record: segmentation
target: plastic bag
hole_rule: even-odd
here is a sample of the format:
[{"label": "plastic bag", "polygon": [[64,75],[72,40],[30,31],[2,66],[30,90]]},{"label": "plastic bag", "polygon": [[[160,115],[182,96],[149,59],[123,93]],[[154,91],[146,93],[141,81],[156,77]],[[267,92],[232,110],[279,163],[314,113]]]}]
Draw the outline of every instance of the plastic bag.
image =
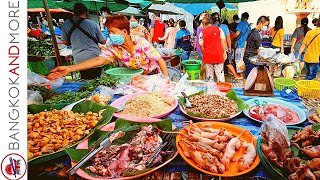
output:
[{"label": "plastic bag", "polygon": [[290,63],[290,61],[289,56],[288,56],[284,54],[281,53],[277,55],[276,58],[276,62],[280,64],[286,64]]},{"label": "plastic bag", "polygon": [[242,71],[241,72],[245,71],[245,64],[243,60],[242,60],[238,62],[236,62],[236,69],[240,71],[238,72]]},{"label": "plastic bag", "polygon": [[296,61],[296,57],[295,57],[294,53],[290,53],[288,56],[289,61],[292,63]]},{"label": "plastic bag", "polygon": [[293,64],[294,70],[295,71],[294,76],[298,77],[299,76],[301,75],[300,62],[299,61],[295,61]]},{"label": "plastic bag", "polygon": [[175,87],[175,83],[167,80],[163,74],[157,74],[153,75],[137,75],[132,78],[130,85],[138,91],[145,91],[150,92],[159,91],[163,91],[168,92],[173,91],[174,87]]},{"label": "plastic bag", "polygon": [[43,103],[43,99],[39,91],[37,91],[27,90],[27,102],[28,106],[30,104],[41,104]]},{"label": "plastic bag", "polygon": [[292,66],[289,66],[285,67],[282,71],[282,73],[284,77],[292,79],[294,77],[295,71],[294,67]]},{"label": "plastic bag", "polygon": [[188,75],[189,74],[185,73],[178,82],[175,87],[172,93],[172,95],[176,97],[181,96],[181,92],[185,92],[188,95],[193,94],[199,92],[199,91],[196,86],[191,86],[191,85],[188,80]]},{"label": "plastic bag", "polygon": [[267,118],[261,126],[260,131],[260,133],[265,135],[265,137],[267,137],[269,142],[277,142],[282,139],[285,140],[289,148],[290,142],[288,135],[288,130],[285,123],[282,121],[276,118],[273,114],[269,114],[267,117]]},{"label": "plastic bag", "polygon": [[276,49],[270,48],[264,48],[266,49],[261,49],[259,53],[259,56],[265,59],[271,58],[275,56],[277,51]]},{"label": "plastic bag", "polygon": [[60,78],[53,81],[51,81],[40,75],[36,73],[32,72],[28,69],[27,74],[27,83],[28,85],[39,84],[49,84],[51,89],[56,89],[62,86],[64,82],[65,78],[65,77]]},{"label": "plastic bag", "polygon": [[86,100],[87,101],[92,101],[94,102],[105,106],[106,105],[111,101],[114,96],[115,92],[114,90],[106,86],[98,86],[89,96]]}]

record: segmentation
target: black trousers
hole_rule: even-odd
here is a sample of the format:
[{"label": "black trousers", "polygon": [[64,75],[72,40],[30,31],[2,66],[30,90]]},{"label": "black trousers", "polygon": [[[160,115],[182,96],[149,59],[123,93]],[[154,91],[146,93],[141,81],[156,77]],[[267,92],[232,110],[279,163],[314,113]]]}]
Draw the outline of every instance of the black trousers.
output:
[{"label": "black trousers", "polygon": [[94,68],[86,70],[80,71],[81,77],[81,79],[93,79],[97,78],[101,76],[101,74],[103,67],[96,67],[98,68]]}]

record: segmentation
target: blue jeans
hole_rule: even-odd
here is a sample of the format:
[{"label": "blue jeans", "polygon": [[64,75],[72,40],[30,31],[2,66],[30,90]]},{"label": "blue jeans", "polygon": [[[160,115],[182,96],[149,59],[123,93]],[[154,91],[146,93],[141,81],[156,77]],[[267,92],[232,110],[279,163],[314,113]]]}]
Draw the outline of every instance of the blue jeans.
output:
[{"label": "blue jeans", "polygon": [[188,60],[190,55],[190,51],[182,51],[181,55],[181,59],[184,60]]},{"label": "blue jeans", "polygon": [[[299,58],[300,62],[304,62],[304,57],[305,53],[302,53]],[[295,51],[294,54],[296,59],[298,56],[299,52]]]},{"label": "blue jeans", "polygon": [[199,56],[200,60],[202,60],[203,55],[201,51],[197,51],[197,52]]},{"label": "blue jeans", "polygon": [[257,65],[252,64],[249,60],[247,61],[245,61],[245,68],[246,66],[245,74],[245,78],[246,80],[248,76],[251,71],[254,67],[257,67]]},{"label": "blue jeans", "polygon": [[311,80],[315,78],[316,78],[317,72],[318,74],[319,63],[305,63],[307,72],[305,79],[307,80]]}]

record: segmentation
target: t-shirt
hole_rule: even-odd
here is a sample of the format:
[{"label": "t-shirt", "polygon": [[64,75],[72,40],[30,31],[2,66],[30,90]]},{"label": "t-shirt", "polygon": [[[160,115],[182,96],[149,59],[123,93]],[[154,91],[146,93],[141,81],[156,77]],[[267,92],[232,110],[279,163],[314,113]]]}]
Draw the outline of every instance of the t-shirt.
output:
[{"label": "t-shirt", "polygon": [[154,71],[161,72],[158,63],[158,59],[159,61],[162,57],[161,56],[156,50],[146,39],[136,36],[132,36],[132,39],[134,48],[134,52],[135,53],[131,54],[125,50],[125,49],[120,46],[111,45],[110,47],[104,50],[101,51],[103,52],[99,55],[108,59],[112,59],[116,60],[121,64],[119,65],[127,67],[132,68],[142,68],[144,71],[143,75],[144,74],[149,74]]},{"label": "t-shirt", "polygon": [[272,45],[277,47],[281,47],[281,38],[280,40],[281,36],[283,39],[284,35],[284,29],[282,28],[277,31],[272,28],[272,36],[273,38]]},{"label": "t-shirt", "polygon": [[202,26],[198,26],[197,28],[196,35],[196,50],[197,52],[201,52],[201,49],[199,44],[199,40],[200,34],[203,28]]},{"label": "t-shirt", "polygon": [[[315,36],[320,33],[320,27],[317,27],[316,29],[309,31],[308,32],[305,37],[303,43],[304,45],[308,45],[310,46],[306,49],[306,50],[304,58],[304,61],[308,63],[319,63],[320,51],[320,35],[317,36],[312,42],[311,41]],[[309,43],[311,42],[311,44],[309,45]]]},{"label": "t-shirt", "polygon": [[[100,47],[91,39],[84,34],[78,29],[75,29],[72,34],[70,38],[72,49],[72,54],[74,58],[76,64],[80,63],[86,60],[99,56],[101,53]],[[85,19],[85,20],[81,22],[80,26],[99,41],[100,42],[106,39],[102,33],[98,24],[91,20],[87,19]],[[70,21],[71,20],[67,20],[62,26],[62,40],[67,41],[67,35],[69,31],[73,25]],[[76,23],[79,18],[73,18]]]},{"label": "t-shirt", "polygon": [[[202,32],[200,32],[199,39],[199,45],[202,46],[204,45],[203,36]],[[220,38],[223,40],[225,40],[225,35],[221,28],[219,28],[220,32]]]},{"label": "t-shirt", "polygon": [[[221,27],[219,28],[222,30],[225,36],[226,39],[226,36],[230,35],[230,32],[228,26],[224,24],[220,24],[221,25],[219,26],[219,24],[214,24],[214,26]],[[228,46],[226,44],[226,50],[228,50]]]},{"label": "t-shirt", "polygon": [[302,43],[304,39],[304,28],[302,27],[298,27],[300,28],[295,29],[294,34],[293,32],[292,38],[295,38],[297,40],[295,44],[294,49],[296,52],[300,52],[299,51],[302,45]]},{"label": "t-shirt", "polygon": [[240,35],[238,37],[238,47],[236,48],[244,48],[245,42],[251,30],[250,24],[246,21],[241,21],[238,25],[236,29],[236,31],[239,31],[240,33]]},{"label": "t-shirt", "polygon": [[262,37],[260,31],[255,28],[250,32],[250,33],[247,39],[247,41],[246,50],[244,54],[244,59],[247,60],[251,57],[258,55],[257,51],[261,45],[262,39]]}]

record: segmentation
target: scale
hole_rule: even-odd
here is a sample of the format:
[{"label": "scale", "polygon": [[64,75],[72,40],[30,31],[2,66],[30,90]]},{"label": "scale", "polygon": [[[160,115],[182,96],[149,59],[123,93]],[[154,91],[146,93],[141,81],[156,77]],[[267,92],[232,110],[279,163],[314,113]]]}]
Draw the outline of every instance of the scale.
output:
[{"label": "scale", "polygon": [[249,96],[264,96],[273,97],[274,95],[274,91],[273,93],[274,88],[274,84],[269,71],[267,67],[275,63],[273,59],[267,62],[267,61],[260,62],[258,61],[258,57],[253,57],[248,59],[253,63],[251,64],[257,65],[257,67],[253,68],[247,78],[247,80],[244,86],[244,95]]}]

